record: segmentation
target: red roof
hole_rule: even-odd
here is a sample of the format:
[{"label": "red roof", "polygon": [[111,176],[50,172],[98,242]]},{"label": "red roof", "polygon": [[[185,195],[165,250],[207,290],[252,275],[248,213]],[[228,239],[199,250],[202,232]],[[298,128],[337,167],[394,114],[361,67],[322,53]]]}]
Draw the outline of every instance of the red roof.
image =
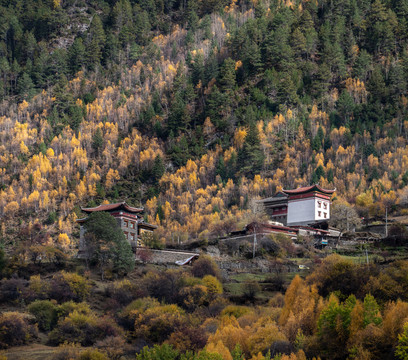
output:
[{"label": "red roof", "polygon": [[291,232],[298,232],[298,229],[294,229],[294,228],[281,225],[278,225],[266,223],[262,223],[252,222],[245,227],[248,229],[252,229],[255,227],[257,227],[259,231],[272,230],[277,230]]},{"label": "red roof", "polygon": [[297,194],[306,193],[314,191],[320,192],[326,194],[332,194],[337,190],[335,189],[331,190],[322,188],[318,185],[317,184],[309,186],[305,187],[301,187],[293,190],[283,190],[281,191],[289,195],[293,194]]},{"label": "red roof", "polygon": [[143,212],[144,208],[138,208],[132,207],[126,204],[126,202],[120,202],[122,203],[106,204],[100,205],[96,207],[92,208],[81,208],[82,211],[89,213],[100,211],[109,211],[123,208],[122,209],[128,212],[134,213],[138,213]]}]

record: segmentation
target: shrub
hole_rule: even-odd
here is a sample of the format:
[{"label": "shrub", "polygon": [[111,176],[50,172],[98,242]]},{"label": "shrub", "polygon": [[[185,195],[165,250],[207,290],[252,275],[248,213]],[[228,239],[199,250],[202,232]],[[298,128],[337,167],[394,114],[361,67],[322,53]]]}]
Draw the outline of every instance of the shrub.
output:
[{"label": "shrub", "polygon": [[221,313],[222,316],[226,316],[229,317],[233,316],[237,319],[242,316],[250,312],[251,311],[248,307],[242,306],[232,305],[228,305],[230,306],[225,307],[223,311]]},{"label": "shrub", "polygon": [[180,299],[182,299],[180,305],[188,311],[192,312],[199,307],[205,304],[208,304],[208,292],[206,287],[202,285],[196,284],[198,285],[183,287],[180,292]]},{"label": "shrub", "polygon": [[164,305],[150,308],[143,312],[138,314],[135,321],[135,335],[143,337],[153,342],[163,342],[184,323],[184,311],[174,304],[172,305]]},{"label": "shrub", "polygon": [[71,313],[64,319],[59,321],[57,326],[49,335],[49,344],[56,345],[66,342],[72,342],[79,343],[83,346],[88,346],[93,345],[96,341],[101,340],[108,336],[117,336],[121,334],[121,331],[113,320],[113,319],[107,317],[99,318],[94,313],[86,314],[82,314],[75,310],[75,311]]},{"label": "shrub", "polygon": [[50,290],[50,286],[49,282],[42,279],[40,275],[34,275],[30,277],[29,283],[29,287],[30,293],[34,300],[35,299],[47,299]]},{"label": "shrub", "polygon": [[215,277],[211,275],[205,275],[202,281],[204,285],[207,289],[208,296],[210,301],[216,297],[216,296],[223,293],[223,289],[222,285],[219,280]]},{"label": "shrub", "polygon": [[1,302],[8,302],[15,301],[19,299],[26,294],[27,290],[28,281],[24,279],[16,277],[13,277],[9,279],[2,279],[0,287],[0,298]]},{"label": "shrub", "polygon": [[80,351],[79,344],[70,344],[67,343],[60,345],[57,351],[52,354],[51,360],[71,360],[76,359]]},{"label": "shrub", "polygon": [[69,301],[62,304],[58,306],[57,311],[57,315],[58,319],[67,317],[72,312],[76,311],[81,314],[88,315],[92,312],[89,306],[86,302],[77,303],[73,301]]},{"label": "shrub", "polygon": [[179,354],[177,350],[173,349],[172,345],[164,344],[160,346],[156,345],[152,348],[144,347],[140,353],[136,355],[136,360],[173,360],[177,359]]},{"label": "shrub", "polygon": [[91,315],[80,314],[79,312],[75,311],[69,314],[65,319],[59,321],[57,326],[49,335],[49,343],[52,345],[57,345],[66,342],[72,342],[79,343],[84,346],[88,346],[93,344],[94,340],[94,329],[96,326],[96,317]]},{"label": "shrub", "polygon": [[141,248],[137,250],[137,255],[141,262],[142,261],[144,265],[145,264],[151,261],[153,254],[151,250],[147,248]]},{"label": "shrub", "polygon": [[281,274],[277,274],[279,275],[271,275],[267,278],[265,280],[264,289],[268,291],[277,291],[281,292],[285,290],[285,279],[283,275]]},{"label": "shrub", "polygon": [[73,273],[69,273],[62,271],[54,275],[51,284],[49,297],[60,302],[73,300],[78,302],[86,299],[89,294],[90,286],[87,280],[83,276]]},{"label": "shrub", "polygon": [[206,310],[210,316],[215,317],[219,315],[225,307],[229,305],[229,302],[225,299],[221,297],[217,297],[219,298],[214,299],[214,301],[210,302]]},{"label": "shrub", "polygon": [[106,355],[103,353],[102,353],[95,349],[88,349],[86,350],[81,352],[78,357],[77,359],[80,360],[110,360],[110,358]]},{"label": "shrub", "polygon": [[65,254],[62,250],[57,248],[53,246],[46,246],[44,249],[45,256],[48,261],[56,266],[61,268],[61,267],[65,266],[66,262],[69,258],[67,254]]},{"label": "shrub", "polygon": [[408,237],[408,233],[407,229],[405,225],[400,223],[393,223],[389,228],[388,232],[388,236],[391,237],[395,238],[395,239],[403,242],[404,240],[405,242]]},{"label": "shrub", "polygon": [[144,295],[140,287],[126,279],[120,281],[116,281],[111,285],[107,287],[106,294],[107,298],[113,299],[116,302],[121,305],[126,305],[136,298]]},{"label": "shrub", "polygon": [[31,314],[35,316],[40,330],[47,331],[51,330],[55,326],[57,322],[57,306],[52,302],[48,300],[36,300],[28,306],[28,310]]},{"label": "shrub", "polygon": [[149,297],[145,297],[147,298],[142,298],[135,300],[128,305],[119,315],[119,320],[120,324],[128,330],[133,330],[136,318],[138,316],[139,312],[143,312],[149,308],[154,307],[160,306],[160,303],[156,299]]},{"label": "shrub", "polygon": [[351,294],[361,295],[362,288],[368,281],[370,268],[359,266],[348,260],[343,259],[338,254],[327,256],[308,278],[308,284],[316,284],[319,290],[319,294],[323,296],[328,296],[330,293],[335,292],[339,294],[342,300],[345,300]]},{"label": "shrub", "polygon": [[210,257],[201,255],[193,264],[192,268],[191,269],[191,273],[196,277],[202,278],[207,275],[211,275],[219,279],[221,278],[220,271],[217,265],[214,260]]},{"label": "shrub", "polygon": [[15,346],[22,345],[27,343],[37,336],[37,328],[29,323],[29,317],[25,314],[20,313],[16,312],[6,312],[0,315],[0,348],[2,349],[7,348],[11,346]]},{"label": "shrub", "polygon": [[241,285],[243,296],[248,300],[253,300],[258,292],[260,292],[261,288],[258,282],[254,280],[247,280]]},{"label": "shrub", "polygon": [[169,338],[166,342],[182,353],[184,353],[187,351],[197,351],[203,349],[206,344],[208,339],[208,335],[203,327],[181,326],[180,328],[171,334]]},{"label": "shrub", "polygon": [[144,286],[148,291],[149,295],[167,303],[177,303],[179,299],[179,291],[183,285],[184,278],[183,273],[179,270],[169,270],[161,273],[155,272],[149,272],[143,279]]},{"label": "shrub", "polygon": [[278,252],[279,251],[279,247],[275,242],[274,240],[268,237],[264,237],[266,238],[262,238],[259,242],[259,247],[263,249],[266,253],[270,254],[274,254]]},{"label": "shrub", "polygon": [[110,336],[101,341],[97,342],[96,345],[97,348],[102,350],[103,352],[107,354],[108,358],[111,360],[119,360],[125,352],[124,349],[126,345],[125,343],[125,339],[123,337],[115,336],[117,337],[111,336]]}]

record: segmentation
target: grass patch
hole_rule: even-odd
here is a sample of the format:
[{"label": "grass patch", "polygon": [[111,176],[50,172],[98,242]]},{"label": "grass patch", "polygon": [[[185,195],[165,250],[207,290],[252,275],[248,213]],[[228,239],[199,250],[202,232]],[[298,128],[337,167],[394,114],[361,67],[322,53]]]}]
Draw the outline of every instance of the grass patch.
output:
[{"label": "grass patch", "polygon": [[14,347],[6,351],[5,354],[8,360],[17,360],[24,359],[37,360],[41,360],[50,358],[53,353],[57,350],[57,348],[44,345],[40,344],[29,344],[31,345],[24,346]]},{"label": "grass patch", "polygon": [[249,273],[239,273],[241,274],[237,274],[230,276],[230,279],[239,282],[244,282],[248,280],[254,280],[260,282],[264,281],[266,278],[270,277],[270,273],[255,274]]}]

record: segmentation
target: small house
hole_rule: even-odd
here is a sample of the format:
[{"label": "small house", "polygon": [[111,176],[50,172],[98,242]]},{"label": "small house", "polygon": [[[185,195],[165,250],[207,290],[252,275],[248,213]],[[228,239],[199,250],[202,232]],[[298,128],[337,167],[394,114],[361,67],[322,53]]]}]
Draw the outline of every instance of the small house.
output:
[{"label": "small house", "polygon": [[[138,208],[130,206],[124,202],[108,204],[103,204],[96,207],[88,208],[81,208],[81,210],[89,215],[94,212],[98,212],[102,211],[107,212],[116,219],[118,225],[122,230],[129,243],[134,247],[142,245],[142,238],[144,233],[151,234],[157,226],[144,222],[143,218],[144,210],[143,208]],[[85,231],[84,223],[87,221],[87,217],[76,220],[80,225],[80,244],[83,244]]]},{"label": "small house", "polygon": [[279,222],[287,226],[309,225],[321,222],[328,222],[330,216],[331,198],[335,190],[325,189],[316,184],[311,186],[302,187],[292,190],[284,190],[280,191],[272,197],[261,200],[264,205],[267,212],[272,220]]}]

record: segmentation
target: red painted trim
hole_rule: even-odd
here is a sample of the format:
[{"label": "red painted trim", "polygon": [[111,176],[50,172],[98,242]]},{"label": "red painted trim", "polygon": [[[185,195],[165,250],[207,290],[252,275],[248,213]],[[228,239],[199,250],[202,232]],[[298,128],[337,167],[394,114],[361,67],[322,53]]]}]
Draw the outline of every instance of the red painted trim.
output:
[{"label": "red painted trim", "polygon": [[128,218],[132,220],[137,220],[139,217],[136,215],[131,214],[127,213],[124,213],[120,214],[120,212],[112,212],[111,215],[116,218],[120,218],[123,217]]},{"label": "red painted trim", "polygon": [[326,195],[318,193],[306,193],[308,194],[290,195],[288,201],[292,201],[298,199],[302,199],[317,198],[330,201],[330,197]]},{"label": "red painted trim", "polygon": [[284,210],[274,210],[273,215],[273,216],[276,215],[287,215],[287,211],[286,209]]}]

